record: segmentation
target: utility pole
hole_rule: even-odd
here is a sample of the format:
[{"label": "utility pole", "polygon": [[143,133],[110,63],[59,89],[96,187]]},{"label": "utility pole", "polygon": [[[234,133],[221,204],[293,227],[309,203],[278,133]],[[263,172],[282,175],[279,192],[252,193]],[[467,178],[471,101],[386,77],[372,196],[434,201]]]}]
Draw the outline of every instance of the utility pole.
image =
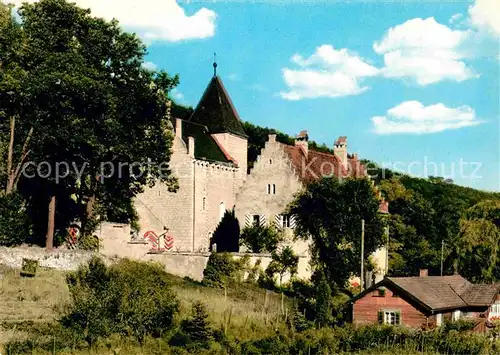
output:
[{"label": "utility pole", "polygon": [[444,255],[444,241],[442,238],[441,258],[441,276],[443,276],[443,271]]},{"label": "utility pole", "polygon": [[388,273],[389,265],[389,226],[386,226],[386,260],[385,271],[385,275],[389,274]]},{"label": "utility pole", "polygon": [[365,290],[364,289],[364,239],[365,225],[365,221],[366,220],[362,219],[361,228],[361,266],[360,283],[361,291]]}]

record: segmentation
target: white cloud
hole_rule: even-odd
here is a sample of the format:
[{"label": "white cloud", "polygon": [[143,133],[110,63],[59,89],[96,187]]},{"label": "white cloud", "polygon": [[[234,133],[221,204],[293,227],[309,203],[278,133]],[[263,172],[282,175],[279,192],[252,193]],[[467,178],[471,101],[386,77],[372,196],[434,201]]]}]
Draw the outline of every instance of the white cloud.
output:
[{"label": "white cloud", "polygon": [[[86,8],[90,8],[94,16],[101,17],[109,20],[116,18],[122,25],[130,28],[135,31],[142,37],[149,40],[156,40],[177,41],[212,37],[215,33],[215,25],[216,13],[206,8],[202,8],[192,15],[187,15],[182,7],[174,0],[144,0],[140,1],[132,0],[73,0],[79,7]],[[12,3],[16,6],[20,6],[24,2],[37,2],[37,0],[0,0],[6,3]]]},{"label": "white cloud", "polygon": [[459,13],[452,15],[450,19],[449,18],[449,23],[451,24],[455,23],[463,17],[463,14],[462,13]]},{"label": "white cloud", "polygon": [[384,76],[392,78],[407,78],[415,81],[422,86],[446,80],[461,82],[479,76],[463,61],[468,55],[463,47],[472,35],[471,31],[454,30],[437,22],[431,17],[426,19],[416,18],[407,21],[390,29],[380,41],[374,43],[374,50],[379,54],[384,56],[385,67],[381,69]]},{"label": "white cloud", "polygon": [[469,7],[469,15],[471,24],[479,29],[484,30],[496,36],[500,36],[500,5],[498,0],[476,0],[474,5]]},{"label": "white cloud", "polygon": [[475,111],[470,107],[465,105],[454,108],[448,108],[444,104],[440,103],[428,106],[424,106],[420,101],[406,101],[388,110],[386,116],[376,116],[371,119],[373,123],[375,133],[380,134],[390,134],[401,133],[416,134],[433,133],[470,126],[474,126],[481,123],[476,117]]},{"label": "white cloud", "polygon": [[308,58],[303,58],[300,54],[296,54],[291,58],[292,62],[299,66],[299,69],[295,69],[283,68],[283,75],[284,79],[290,91],[279,93],[284,98],[290,100],[298,100],[307,98],[330,97],[336,97],[360,94],[370,88],[362,85],[363,78],[378,75],[378,69],[365,62],[363,59],[345,49],[336,50],[330,45],[323,45],[316,48],[316,52]]},{"label": "white cloud", "polygon": [[150,61],[147,61],[142,64],[143,67],[149,70],[152,70],[153,71],[157,69],[157,65],[154,63]]}]

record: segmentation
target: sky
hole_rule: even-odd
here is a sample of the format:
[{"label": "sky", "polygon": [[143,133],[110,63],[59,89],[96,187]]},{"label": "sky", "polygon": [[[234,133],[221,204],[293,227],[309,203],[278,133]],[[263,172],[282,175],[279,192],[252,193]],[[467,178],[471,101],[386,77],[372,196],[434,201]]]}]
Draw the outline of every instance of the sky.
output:
[{"label": "sky", "polygon": [[217,53],[217,73],[222,79],[241,118],[252,123],[277,129],[291,135],[307,129],[310,139],[332,146],[338,136],[348,136],[348,151],[386,167],[416,176],[441,176],[452,179],[455,183],[484,190],[500,191],[500,0],[444,1],[278,1],[249,1],[99,0],[72,0],[80,6],[90,8],[94,15],[108,19],[117,18],[126,31],[136,32],[148,46],[147,66],[180,75],[181,83],[171,95],[179,103],[195,107],[213,73],[213,52]]}]

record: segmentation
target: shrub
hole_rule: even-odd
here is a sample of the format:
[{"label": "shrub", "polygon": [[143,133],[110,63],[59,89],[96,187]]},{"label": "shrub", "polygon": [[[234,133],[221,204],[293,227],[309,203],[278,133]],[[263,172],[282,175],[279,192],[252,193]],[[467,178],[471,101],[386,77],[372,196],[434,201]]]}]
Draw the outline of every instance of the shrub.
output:
[{"label": "shrub", "polygon": [[216,287],[223,287],[230,281],[234,280],[237,269],[237,265],[230,255],[226,253],[212,253],[209,258],[207,265],[204,271],[204,276],[202,282],[205,286]]},{"label": "shrub", "polygon": [[147,335],[156,336],[172,327],[175,313],[179,307],[176,297],[169,289],[168,276],[161,266],[153,264],[122,260],[108,268],[99,258],[93,258],[88,265],[67,276],[67,281],[69,288],[72,302],[61,319],[61,324],[79,334],[91,346],[100,338],[104,338],[113,333],[119,333],[132,336],[142,344]]},{"label": "shrub", "polygon": [[446,321],[443,323],[442,330],[446,332],[448,332],[454,330],[459,332],[472,330],[475,327],[476,323],[474,320],[470,319],[459,319],[455,321]]},{"label": "shrub", "polygon": [[12,246],[19,245],[25,242],[25,241],[31,232],[31,223],[26,210],[24,200],[20,194],[14,192],[4,196],[0,196],[0,246]]},{"label": "shrub", "polygon": [[242,231],[240,238],[240,245],[246,247],[250,252],[257,253],[261,253],[266,252],[271,253],[276,251],[278,245],[282,238],[279,232],[273,227],[267,226],[253,225],[255,226],[245,227]]}]

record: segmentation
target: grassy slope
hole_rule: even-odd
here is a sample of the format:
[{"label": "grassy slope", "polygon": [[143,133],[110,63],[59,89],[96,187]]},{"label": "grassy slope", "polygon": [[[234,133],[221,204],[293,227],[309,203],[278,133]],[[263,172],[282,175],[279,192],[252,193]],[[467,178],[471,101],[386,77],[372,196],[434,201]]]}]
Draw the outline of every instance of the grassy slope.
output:
[{"label": "grassy slope", "polygon": [[[172,288],[179,298],[181,306],[180,318],[188,317],[191,311],[191,305],[193,301],[201,301],[206,304],[215,327],[222,327],[229,324],[229,332],[236,335],[244,335],[243,339],[259,337],[271,334],[275,328],[283,325],[276,321],[281,311],[281,296],[277,294],[264,290],[250,285],[244,285],[224,290],[204,287],[196,283],[171,275]],[[0,344],[8,340],[22,335],[17,324],[25,322],[53,322],[57,317],[59,308],[69,301],[69,292],[65,282],[65,273],[41,268],[35,278],[23,278],[19,276],[19,270],[8,269],[0,267],[0,275],[4,276],[0,283]],[[246,332],[240,332],[244,327]]]}]

